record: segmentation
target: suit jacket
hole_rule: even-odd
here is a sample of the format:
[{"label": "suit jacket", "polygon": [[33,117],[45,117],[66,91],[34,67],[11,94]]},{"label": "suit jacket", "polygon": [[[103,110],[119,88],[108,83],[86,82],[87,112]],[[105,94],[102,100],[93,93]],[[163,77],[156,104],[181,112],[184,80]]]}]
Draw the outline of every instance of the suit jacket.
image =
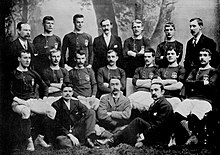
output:
[{"label": "suit jacket", "polygon": [[188,76],[188,75],[193,69],[197,68],[200,64],[199,57],[199,53],[202,48],[206,48],[210,50],[212,54],[212,59],[210,63],[213,68],[217,67],[219,63],[219,54],[216,50],[216,44],[213,39],[209,38],[203,34],[202,34],[199,40],[195,46],[195,48],[193,42],[193,38],[192,38],[187,42],[185,58],[184,65],[185,70],[186,68],[186,76]]},{"label": "suit jacket", "polygon": [[[10,46],[10,50],[8,54],[8,64],[7,66],[9,67],[10,71],[12,71],[18,67],[18,63],[19,64],[17,59],[19,51],[24,50],[24,49],[20,42],[18,38],[16,39],[12,42]],[[27,46],[28,50],[26,50],[30,52],[32,57],[30,58],[32,58],[31,65],[33,67],[34,56],[35,52],[37,55],[36,49],[35,51],[34,45],[30,42],[28,40],[28,48]]]},{"label": "suit jacket", "polygon": [[172,132],[173,119],[174,115],[173,109],[171,104],[166,100],[164,96],[157,100],[156,102],[152,103],[149,109],[146,113],[144,120],[150,124],[150,128],[145,132],[145,136],[147,137],[145,140],[146,143],[162,143],[165,141],[167,142],[166,145],[169,141],[169,139]]},{"label": "suit jacket", "polygon": [[55,120],[61,127],[62,125],[61,133],[69,134],[70,127],[75,127],[79,125],[85,115],[86,116],[88,113],[88,108],[84,105],[78,100],[72,100],[71,98],[70,105],[70,110],[69,110],[64,101],[63,98],[60,98],[60,99],[53,103],[52,106],[55,108],[56,112]]},{"label": "suit jacket", "polygon": [[[129,119],[129,118],[131,114],[131,107],[130,100],[121,93],[119,99],[115,102],[113,98],[112,94],[108,94],[102,97],[101,98],[99,107],[97,111],[97,115],[100,120],[102,120],[106,121],[110,123],[115,122],[115,124],[117,124],[117,120],[123,120]],[[107,115],[107,112],[112,112],[112,115],[110,116]]]},{"label": "suit jacket", "polygon": [[122,50],[122,43],[121,38],[115,35],[111,35],[111,37],[109,45],[107,46],[105,41],[104,38],[103,34],[94,39],[93,45],[94,57],[94,61],[93,68],[95,72],[96,73],[99,68],[102,67],[106,66],[108,64],[107,59],[107,51],[111,49],[115,50],[118,53],[119,59],[117,63],[118,68],[119,67],[123,67],[122,64],[122,55],[123,57]]}]

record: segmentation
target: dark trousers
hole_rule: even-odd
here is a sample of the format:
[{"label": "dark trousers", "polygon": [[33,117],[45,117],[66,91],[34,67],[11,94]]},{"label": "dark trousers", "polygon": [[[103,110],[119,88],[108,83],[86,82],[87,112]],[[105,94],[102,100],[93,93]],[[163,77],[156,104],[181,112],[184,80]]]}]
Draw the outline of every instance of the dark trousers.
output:
[{"label": "dark trousers", "polygon": [[137,134],[144,133],[142,134],[147,135],[147,133],[149,129],[152,126],[147,122],[145,121],[141,118],[137,118],[133,120],[125,129],[118,133],[113,136],[115,144],[116,145],[120,143],[126,143],[131,145],[135,145],[135,144],[137,140]]},{"label": "dark trousers", "polygon": [[[71,133],[72,134],[79,139],[80,143],[85,143],[85,138],[87,138],[90,134],[95,133],[95,129],[96,117],[94,110],[88,110],[87,115],[82,118],[77,125],[73,125],[71,124],[71,126],[74,126]],[[50,120],[52,119],[48,118],[43,121],[43,125],[45,128],[45,132],[46,136],[51,143],[56,143],[56,137],[63,135],[63,136],[67,136],[68,132],[69,134],[69,128],[65,128],[62,124],[63,123],[61,119],[59,120],[62,122],[57,122],[54,120]],[[70,125],[70,124],[68,125],[69,127]]]},{"label": "dark trousers", "polygon": [[30,118],[28,119],[22,119],[20,115],[16,113],[13,112],[10,117],[9,122],[10,120],[9,127],[9,134],[10,144],[11,142],[13,146],[14,145],[19,144],[20,145],[27,141],[28,138],[31,137],[31,122]]}]

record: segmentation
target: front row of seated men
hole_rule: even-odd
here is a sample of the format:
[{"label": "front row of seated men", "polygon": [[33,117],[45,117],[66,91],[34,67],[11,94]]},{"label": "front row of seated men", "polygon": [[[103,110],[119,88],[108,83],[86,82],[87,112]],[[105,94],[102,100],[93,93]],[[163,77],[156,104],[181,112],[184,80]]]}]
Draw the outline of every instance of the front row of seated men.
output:
[{"label": "front row of seated men", "polygon": [[[199,54],[200,68],[193,70],[185,82],[185,86],[187,91],[187,98],[181,102],[179,98],[180,91],[184,82],[184,68],[177,64],[178,54],[173,47],[167,49],[167,59],[169,63],[169,67],[157,69],[153,64],[155,53],[153,49],[147,49],[144,54],[145,62],[145,66],[141,68],[137,68],[133,80],[133,84],[139,89],[150,93],[149,97],[139,104],[139,100],[135,100],[135,97],[124,97],[121,91],[122,84],[121,79],[122,75],[120,69],[117,70],[116,64],[117,58],[117,53],[112,51],[108,52],[109,65],[107,67],[109,71],[107,84],[110,89],[110,93],[101,97],[100,102],[94,96],[97,90],[96,83],[92,69],[84,68],[85,56],[84,52],[77,52],[75,58],[77,63],[76,67],[69,71],[69,75],[69,79],[65,77],[68,73],[58,66],[60,59],[60,52],[52,50],[50,55],[51,65],[45,74],[44,79],[49,87],[49,93],[53,93],[57,91],[61,91],[60,99],[53,100],[46,99],[48,88],[45,83],[37,73],[29,68],[31,58],[31,54],[24,50],[18,54],[19,67],[13,72],[11,84],[11,90],[14,101],[12,105],[13,111],[21,115],[22,119],[22,128],[26,128],[25,138],[28,142],[27,146],[27,150],[34,151],[34,146],[31,134],[31,123],[30,118],[45,115],[42,119],[38,119],[45,132],[41,132],[35,141],[45,147],[50,147],[42,138],[47,137],[48,142],[57,142],[63,146],[70,146],[82,144],[92,147],[101,141],[96,141],[97,138],[108,138],[100,143],[104,144],[107,143],[114,146],[122,142],[142,146],[143,143],[163,143],[168,144],[171,132],[168,132],[171,123],[175,130],[180,127],[185,128],[190,137],[186,143],[198,143],[197,135],[198,131],[197,125],[190,129],[188,127],[187,116],[191,115],[192,118],[198,122],[203,119],[204,115],[208,112],[212,110],[211,101],[217,76],[215,69],[210,66],[211,54],[210,50],[206,49],[202,49]],[[36,85],[39,85],[39,96],[44,100],[36,99],[35,92]],[[141,112],[134,114],[132,107],[137,109],[142,106]],[[136,138],[138,134],[144,136],[144,141],[140,141]],[[111,133],[107,136],[103,136],[106,128]],[[47,73],[52,72],[53,77],[48,78]],[[116,75],[111,77],[111,68]],[[95,111],[97,108],[97,123]],[[88,109],[92,106],[94,110]],[[146,97],[146,95],[141,95],[141,97]],[[169,99],[174,97],[174,101]],[[174,135],[178,135],[174,130]],[[160,78],[153,79],[158,76]],[[96,124],[99,124],[98,128]]]}]

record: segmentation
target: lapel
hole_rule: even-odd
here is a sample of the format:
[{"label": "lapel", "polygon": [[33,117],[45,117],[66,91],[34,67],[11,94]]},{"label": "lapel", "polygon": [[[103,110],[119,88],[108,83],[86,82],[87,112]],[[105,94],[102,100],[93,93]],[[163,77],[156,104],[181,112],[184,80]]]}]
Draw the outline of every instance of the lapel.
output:
[{"label": "lapel", "polygon": [[111,107],[114,107],[115,103],[113,98],[111,94],[109,94],[108,99],[109,103]]},{"label": "lapel", "polygon": [[75,116],[71,114],[73,113],[71,113],[73,110],[75,106],[73,100],[70,101],[70,111],[66,105],[67,104],[63,101],[65,100],[62,100],[63,104],[63,108],[65,111],[68,117],[73,121],[75,120],[74,117]]},{"label": "lapel", "polygon": [[18,38],[16,40],[16,44],[18,49],[24,49],[24,48]]},{"label": "lapel", "polygon": [[[63,99],[62,100],[62,107],[67,114],[69,115],[70,113],[70,111],[67,106]],[[71,106],[71,103],[70,104]]]},{"label": "lapel", "polygon": [[[72,112],[75,108],[76,105],[74,104],[76,104],[74,100],[71,99],[70,104],[70,112]],[[77,100],[76,99],[76,101],[77,101]]]},{"label": "lapel", "polygon": [[[100,43],[103,44],[106,49],[108,48],[105,41],[104,36],[104,34],[102,34],[100,38]],[[109,42],[109,44],[110,44],[110,43]]]},{"label": "lapel", "polygon": [[112,35],[111,34],[110,42],[108,48],[109,48],[113,45],[115,41],[115,37]]},{"label": "lapel", "polygon": [[199,46],[204,44],[204,42],[205,36],[202,34],[196,45]]}]

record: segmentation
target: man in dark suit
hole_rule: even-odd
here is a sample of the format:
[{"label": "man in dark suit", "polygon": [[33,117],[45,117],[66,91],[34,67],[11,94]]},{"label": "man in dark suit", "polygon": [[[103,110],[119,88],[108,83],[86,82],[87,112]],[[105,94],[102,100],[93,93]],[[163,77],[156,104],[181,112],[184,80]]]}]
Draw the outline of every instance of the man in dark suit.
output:
[{"label": "man in dark suit", "polygon": [[184,63],[184,67],[186,70],[186,78],[192,70],[196,68],[200,65],[199,57],[199,53],[202,48],[205,48],[210,50],[212,54],[211,63],[210,61],[211,66],[215,68],[216,67],[218,66],[219,54],[216,50],[216,44],[213,39],[210,38],[206,36],[202,33],[203,22],[202,19],[198,18],[192,18],[190,21],[190,31],[193,36],[187,43],[186,50],[185,60]]},{"label": "man in dark suit", "polygon": [[32,59],[32,65],[33,63],[33,58],[34,54],[37,54],[33,44],[30,42],[31,28],[29,24],[24,22],[19,22],[17,25],[18,38],[13,41],[10,46],[10,50],[8,54],[8,65],[9,72],[13,71],[18,66],[18,62],[17,58],[19,53],[19,51],[25,50],[31,53]]},{"label": "man in dark suit", "polygon": [[[161,80],[159,79],[154,79],[152,80],[151,89],[150,87],[152,97],[154,100],[149,109],[145,114],[146,117],[143,119],[138,117],[131,122],[125,129],[113,135],[112,138],[106,140],[109,145],[111,146],[115,146],[119,144],[120,143],[125,143],[139,147],[143,146],[143,144],[147,145],[148,144],[168,144],[169,140],[169,136],[171,135],[171,125],[173,117],[173,109],[171,104],[167,101],[163,95],[164,91],[164,88]],[[143,133],[144,137],[144,141],[138,141],[137,139],[137,135]]]},{"label": "man in dark suit", "polygon": [[121,38],[111,33],[111,30],[113,26],[110,20],[108,19],[103,19],[100,23],[101,27],[103,31],[103,34],[95,38],[93,44],[94,57],[94,61],[93,68],[95,72],[96,73],[100,67],[103,67],[107,65],[108,63],[107,58],[106,60],[107,52],[111,49],[112,49],[118,53],[119,58],[117,66],[122,67],[122,45]]},{"label": "man in dark suit", "polygon": [[[66,83],[64,83],[61,88],[62,92],[62,98],[52,104],[52,105],[56,110],[55,123],[56,121],[55,133],[55,137],[60,140],[61,140],[59,136],[64,136],[69,139],[70,139],[72,144],[75,145],[86,144],[90,147],[94,147],[95,136],[95,126],[96,118],[95,113],[94,111],[89,109],[83,104],[78,100],[74,100],[72,99],[73,91],[72,84]],[[53,131],[55,130],[50,130]]]}]

